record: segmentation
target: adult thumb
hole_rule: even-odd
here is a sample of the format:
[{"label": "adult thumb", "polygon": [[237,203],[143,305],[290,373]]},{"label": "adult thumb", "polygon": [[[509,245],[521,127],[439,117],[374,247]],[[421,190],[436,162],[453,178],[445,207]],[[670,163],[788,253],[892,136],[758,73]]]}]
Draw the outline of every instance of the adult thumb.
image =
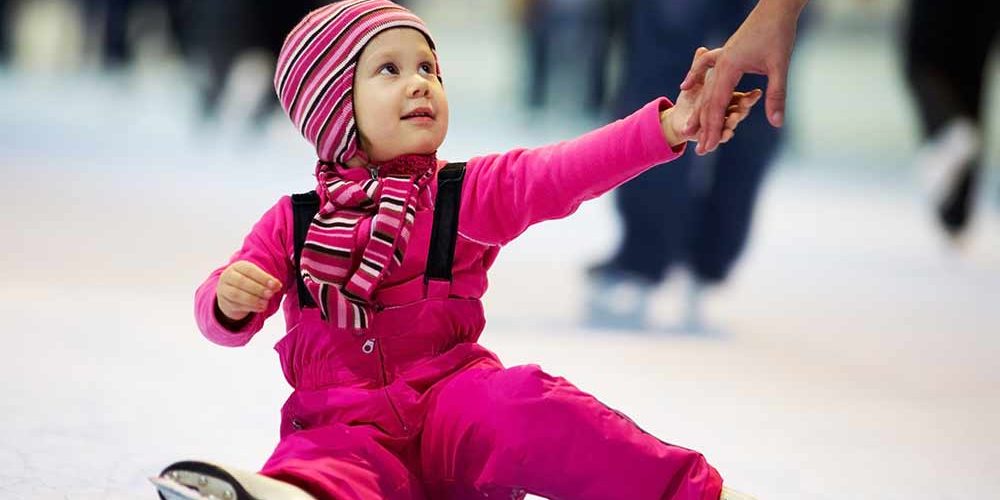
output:
[{"label": "adult thumb", "polygon": [[784,119],[786,96],[786,88],[787,66],[782,68],[777,68],[771,71],[768,75],[765,103],[765,109],[768,119],[772,126],[779,127],[783,126]]}]

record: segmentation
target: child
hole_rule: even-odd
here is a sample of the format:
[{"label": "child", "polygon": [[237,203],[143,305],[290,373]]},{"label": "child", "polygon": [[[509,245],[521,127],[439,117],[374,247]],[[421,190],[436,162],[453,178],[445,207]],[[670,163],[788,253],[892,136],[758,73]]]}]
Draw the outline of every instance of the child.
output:
[{"label": "child", "polygon": [[[688,136],[680,134],[700,88],[680,93],[676,106],[661,97],[629,117],[569,142],[471,159],[464,168],[436,160],[435,153],[448,131],[448,107],[432,40],[420,18],[387,0],[348,0],[327,5],[309,14],[287,37],[276,71],[275,86],[284,110],[317,151],[318,213],[296,223],[296,213],[308,213],[309,196],[282,197],[252,229],[241,248],[197,290],[196,321],[207,339],[226,346],[245,345],[283,302],[287,334],[277,345],[285,377],[295,390],[282,409],[281,441],[258,475],[198,462],[175,463],[158,479],[162,493],[200,498],[193,490],[220,498],[392,498],[523,498],[526,492],[550,498],[699,499],[735,498],[700,453],[658,441],[621,414],[565,381],[533,365],[505,368],[495,355],[476,342],[486,323],[480,299],[487,288],[486,272],[502,247],[534,223],[570,215],[580,203],[608,191],[651,166],[682,155]],[[734,93],[723,136],[727,140],[761,93]]]}]

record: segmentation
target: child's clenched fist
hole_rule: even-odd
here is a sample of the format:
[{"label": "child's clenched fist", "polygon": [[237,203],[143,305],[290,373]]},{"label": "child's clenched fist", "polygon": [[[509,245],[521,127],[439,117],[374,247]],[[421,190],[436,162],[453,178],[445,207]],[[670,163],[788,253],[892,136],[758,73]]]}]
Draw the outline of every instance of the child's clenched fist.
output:
[{"label": "child's clenched fist", "polygon": [[282,286],[280,281],[271,276],[249,261],[242,260],[235,262],[226,268],[220,277],[216,291],[217,303],[220,311],[230,320],[234,322],[242,320],[252,313],[264,312],[272,296],[280,291]]}]

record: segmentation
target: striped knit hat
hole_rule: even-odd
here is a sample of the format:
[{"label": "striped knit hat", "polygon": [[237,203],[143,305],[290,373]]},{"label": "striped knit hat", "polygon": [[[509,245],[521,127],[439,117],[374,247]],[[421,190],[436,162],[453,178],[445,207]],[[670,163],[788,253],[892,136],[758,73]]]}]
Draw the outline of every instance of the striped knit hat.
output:
[{"label": "striped knit hat", "polygon": [[345,0],[329,4],[310,13],[293,29],[286,39],[279,56],[274,83],[278,97],[283,108],[305,138],[314,145],[321,161],[344,164],[358,152],[358,133],[355,121],[353,102],[353,85],[356,67],[360,54],[369,41],[382,32],[392,28],[407,27],[416,29],[425,35],[433,51],[434,44],[423,21],[405,8],[387,0]]}]

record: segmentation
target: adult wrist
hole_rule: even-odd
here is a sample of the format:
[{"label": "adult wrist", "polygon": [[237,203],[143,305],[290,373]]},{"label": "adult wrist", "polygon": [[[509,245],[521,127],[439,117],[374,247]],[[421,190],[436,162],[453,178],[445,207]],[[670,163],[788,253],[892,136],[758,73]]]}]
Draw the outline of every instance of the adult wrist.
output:
[{"label": "adult wrist", "polygon": [[796,21],[809,0],[760,0],[754,10],[766,10],[768,15],[779,15]]}]

